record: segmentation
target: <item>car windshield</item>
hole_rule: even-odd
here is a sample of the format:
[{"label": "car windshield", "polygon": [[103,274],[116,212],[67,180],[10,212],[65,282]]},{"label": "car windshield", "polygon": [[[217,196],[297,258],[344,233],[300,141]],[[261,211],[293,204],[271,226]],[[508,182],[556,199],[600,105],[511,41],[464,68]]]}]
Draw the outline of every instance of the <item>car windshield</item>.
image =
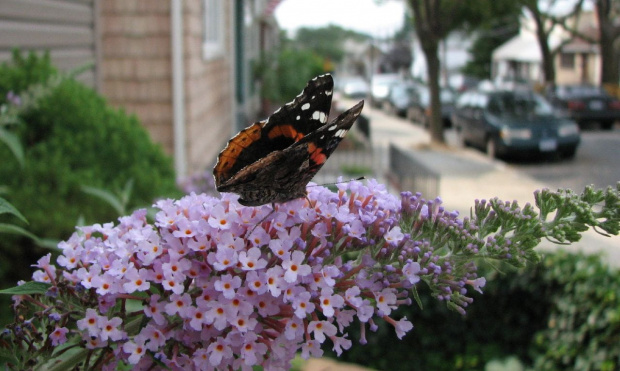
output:
[{"label": "car windshield", "polygon": [[414,89],[406,85],[397,84],[392,86],[392,94],[395,96],[408,96],[412,94]]},{"label": "car windshield", "polygon": [[496,94],[489,100],[488,111],[494,115],[503,116],[525,117],[532,116],[548,116],[553,114],[553,110],[549,103],[540,96],[533,93],[522,93],[516,94],[514,93]]},{"label": "car windshield", "polygon": [[[442,89],[441,91],[440,89],[440,100],[442,104],[450,104],[454,102],[455,96],[453,92],[449,90]],[[420,101],[425,105],[430,105],[430,91],[427,89],[425,89],[420,92]]]},{"label": "car windshield", "polygon": [[577,85],[573,86],[564,86],[558,87],[558,95],[563,96],[595,96],[606,95],[605,91],[598,86],[582,85]]}]

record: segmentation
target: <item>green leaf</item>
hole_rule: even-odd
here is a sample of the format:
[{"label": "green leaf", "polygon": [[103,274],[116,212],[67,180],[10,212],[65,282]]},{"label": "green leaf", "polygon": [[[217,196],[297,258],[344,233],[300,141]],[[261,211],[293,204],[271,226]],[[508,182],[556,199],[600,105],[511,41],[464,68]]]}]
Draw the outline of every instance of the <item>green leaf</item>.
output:
[{"label": "green leaf", "polygon": [[110,205],[119,215],[125,215],[125,209],[121,200],[116,196],[110,192],[105,190],[93,187],[87,186],[82,186],[81,188],[83,192],[96,197],[104,201]]},{"label": "green leaf", "polygon": [[28,223],[27,219],[16,209],[13,205],[3,198],[0,197],[0,214],[8,213],[13,215],[17,217],[26,223]]},{"label": "green leaf", "polygon": [[21,235],[27,237],[28,237],[36,241],[39,241],[38,237],[23,228],[20,227],[12,224],[0,223],[0,233],[4,233]]},{"label": "green leaf", "polygon": [[0,294],[11,295],[20,295],[41,294],[45,294],[52,285],[47,283],[30,281],[25,283],[22,285],[11,288],[0,290]]},{"label": "green leaf", "polygon": [[22,168],[24,167],[25,162],[24,157],[24,153],[23,148],[18,138],[15,134],[8,131],[1,127],[0,128],[0,141],[4,143],[10,150]]},{"label": "green leaf", "polygon": [[415,300],[421,310],[423,310],[423,305],[416,287],[415,284],[412,289],[412,292]]},{"label": "green leaf", "polygon": [[19,364],[19,360],[15,357],[15,353],[9,349],[4,348],[0,348],[0,364],[4,364],[9,363],[15,365]]}]

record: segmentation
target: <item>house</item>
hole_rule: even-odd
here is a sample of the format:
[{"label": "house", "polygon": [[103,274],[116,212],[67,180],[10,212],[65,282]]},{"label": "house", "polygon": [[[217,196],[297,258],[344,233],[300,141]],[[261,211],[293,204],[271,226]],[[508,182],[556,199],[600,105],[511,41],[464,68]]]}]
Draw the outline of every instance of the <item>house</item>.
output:
[{"label": "house", "polygon": [[61,0],[1,0],[0,5],[0,61],[9,60],[13,48],[38,51],[49,50],[53,62],[63,71],[92,63],[92,67],[80,76],[81,80],[105,96],[110,103],[138,116],[154,140],[162,145],[169,154],[173,155],[178,176],[203,170],[210,166],[231,135],[254,120],[260,109],[259,88],[255,86],[252,66],[264,52],[277,44],[279,30],[272,13],[279,1],[269,0]]},{"label": "house", "polygon": [[[520,82],[532,85],[545,83],[542,66],[542,57],[536,34],[536,26],[534,20],[526,12],[521,19],[521,24],[519,34],[500,46],[493,52],[492,79],[496,82]],[[598,44],[581,38],[575,38],[567,30],[560,27],[555,27],[548,40],[550,50],[555,51],[554,61],[556,73],[556,84],[564,84],[587,83],[598,84],[600,80],[601,69],[600,53]],[[597,22],[595,14],[591,11],[583,11],[578,20],[573,19],[572,24],[577,23],[577,29],[591,40],[598,40]]]}]

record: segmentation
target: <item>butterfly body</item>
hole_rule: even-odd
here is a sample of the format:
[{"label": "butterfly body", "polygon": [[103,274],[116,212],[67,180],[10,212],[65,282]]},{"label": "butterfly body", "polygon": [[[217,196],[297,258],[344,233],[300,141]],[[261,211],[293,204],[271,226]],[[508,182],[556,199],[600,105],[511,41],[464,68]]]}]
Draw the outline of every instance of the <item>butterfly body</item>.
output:
[{"label": "butterfly body", "polygon": [[215,184],[218,191],[236,193],[240,195],[239,202],[247,206],[255,206],[276,202],[280,203],[306,196],[306,186],[322,166],[344,137],[362,111],[363,100],[328,124],[327,119],[330,111],[333,88],[333,81],[331,75],[321,75],[310,81],[301,94],[272,114],[268,119],[255,123],[234,136],[219,155],[214,171]]}]

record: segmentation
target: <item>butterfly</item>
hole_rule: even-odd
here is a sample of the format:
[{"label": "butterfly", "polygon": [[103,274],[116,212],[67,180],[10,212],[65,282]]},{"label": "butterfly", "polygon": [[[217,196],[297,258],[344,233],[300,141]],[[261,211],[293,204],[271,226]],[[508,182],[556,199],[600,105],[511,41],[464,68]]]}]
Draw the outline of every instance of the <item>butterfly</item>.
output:
[{"label": "butterfly", "polygon": [[270,203],[283,203],[290,200],[306,197],[306,187],[308,183],[325,163],[347,133],[361,112],[364,102],[360,102],[328,123],[334,84],[331,74],[325,74],[312,79],[295,99],[281,107],[265,120],[257,122],[246,128],[230,139],[219,155],[213,171],[216,188],[219,192],[232,192],[240,195],[239,203],[248,206],[257,206]]}]

